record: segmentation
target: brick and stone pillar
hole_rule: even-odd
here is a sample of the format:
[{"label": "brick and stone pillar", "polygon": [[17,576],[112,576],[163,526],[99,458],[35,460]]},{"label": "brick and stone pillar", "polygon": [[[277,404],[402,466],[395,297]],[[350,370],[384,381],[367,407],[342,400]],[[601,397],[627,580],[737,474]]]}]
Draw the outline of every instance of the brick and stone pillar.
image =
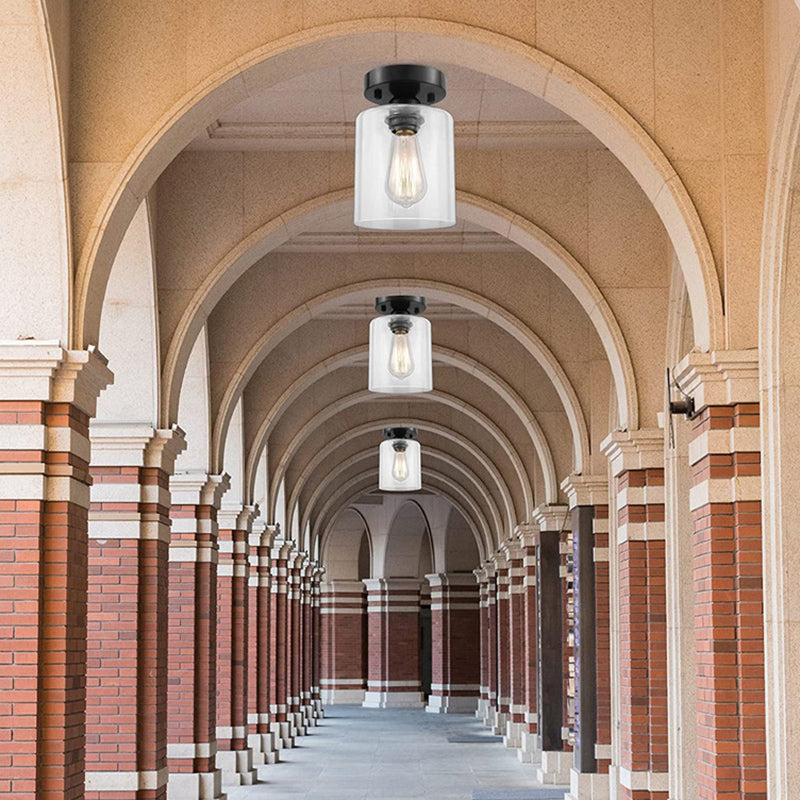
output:
[{"label": "brick and stone pillar", "polygon": [[510,693],[511,671],[510,659],[511,655],[510,642],[509,563],[505,552],[501,549],[494,557],[496,568],[496,620],[495,641],[497,664],[496,680],[497,684],[497,703],[492,729],[496,735],[504,735],[510,716]]},{"label": "brick and stone pillar", "polygon": [[303,621],[301,601],[302,589],[302,580],[301,575],[306,563],[306,555],[295,550],[291,552],[287,567],[288,571],[287,584],[287,656],[288,660],[287,673],[287,690],[286,705],[293,736],[301,736],[306,734],[305,720],[301,708],[302,647],[303,643]]},{"label": "brick and stone pillar", "polygon": [[287,606],[288,580],[287,560],[292,547],[290,543],[281,538],[276,538],[273,544],[271,562],[271,582],[270,679],[270,728],[276,735],[278,748],[293,747],[294,741],[288,718],[287,696],[288,676],[287,636],[288,612]]},{"label": "brick and stone pillar", "polygon": [[686,357],[676,371],[676,378],[695,401],[696,412],[692,423],[692,440],[689,448],[692,479],[690,498],[694,527],[694,567],[697,730],[698,763],[697,768],[698,800],[716,800],[729,797],[766,798],[766,736],[760,434],[758,364],[754,351],[695,354]]},{"label": "brick and stone pillar", "polygon": [[423,705],[420,668],[420,585],[417,579],[389,578],[364,579],[367,592],[368,650],[367,689],[364,702],[365,707],[379,708],[394,707],[419,707]]},{"label": "brick and stone pillar", "polygon": [[504,742],[507,747],[519,748],[525,723],[525,662],[524,581],[523,551],[518,540],[515,538],[508,541],[504,548],[509,567],[509,581],[508,585],[509,611],[510,693],[509,717],[504,734]]},{"label": "brick and stone pillar", "polygon": [[427,575],[431,593],[432,671],[431,693],[425,710],[432,713],[473,713],[477,708],[480,689],[480,653],[475,646],[480,636],[480,608],[479,587],[473,574],[444,573]]},{"label": "brick and stone pillar", "polygon": [[307,727],[315,725],[315,717],[312,702],[313,632],[312,607],[312,583],[315,566],[313,563],[307,563],[302,574],[302,607],[303,629],[303,651],[301,692],[300,696],[302,713]]},{"label": "brick and stone pillar", "polygon": [[560,784],[569,783],[569,771],[572,765],[572,753],[565,748],[564,655],[566,639],[564,605],[564,590],[562,570],[561,543],[564,532],[571,524],[566,506],[539,506],[533,516],[539,528],[536,544],[536,580],[538,615],[538,725],[542,754],[537,776],[541,783]]},{"label": "brick and stone pillar", "polygon": [[255,765],[276,763],[278,752],[274,734],[270,729],[269,705],[270,667],[270,633],[271,627],[270,584],[271,549],[276,527],[268,525],[261,519],[256,519],[252,526],[250,536],[249,559],[250,563],[248,613],[249,619],[248,674],[248,741],[253,753],[253,760]]},{"label": "brick and stone pillar", "polygon": [[311,691],[312,705],[316,720],[324,717],[321,689],[322,659],[322,629],[321,606],[321,586],[325,569],[317,564],[312,573],[311,608],[312,632],[312,674]]},{"label": "brick and stone pillar", "polygon": [[537,526],[529,524],[518,525],[517,536],[522,555],[522,565],[523,569],[522,584],[524,655],[524,704],[525,708],[524,725],[521,733],[518,754],[520,761],[527,763],[538,761],[538,754],[540,747],[538,728],[538,611],[536,591],[536,543],[538,532]]},{"label": "brick and stone pillar", "polygon": [[630,432],[615,432],[604,441],[603,450],[610,460],[613,483],[610,493],[612,511],[616,516],[616,556],[619,640],[619,763],[611,764],[612,780],[619,781],[621,800],[667,800],[669,787],[668,760],[666,581],[663,430],[639,430]]},{"label": "brick and stone pillar", "polygon": [[560,485],[569,500],[572,528],[574,603],[575,703],[575,732],[574,765],[570,774],[571,790],[567,800],[595,800],[609,796],[608,769],[611,755],[609,630],[608,485],[606,478],[572,475]]},{"label": "brick and stone pillar", "polygon": [[320,682],[322,701],[325,705],[363,703],[366,689],[366,620],[365,587],[363,581],[335,580],[321,583],[320,615],[321,619],[321,649]]},{"label": "brick and stone pillar", "polygon": [[0,657],[0,678],[6,699],[0,706],[0,794],[20,800],[37,800],[45,796],[62,800],[84,796],[87,537],[89,497],[89,424],[99,393],[112,379],[103,358],[93,351],[65,351],[59,345],[28,341],[0,344],[0,460],[0,532],[6,545],[0,554],[0,623],[4,631],[3,651]]},{"label": "brick and stone pillar", "polygon": [[169,772],[168,797],[172,800],[202,800],[222,798],[221,773],[216,766],[216,674],[218,526],[217,515],[222,496],[229,487],[228,476],[182,473],[170,479],[172,529],[169,552],[168,694],[167,753]]},{"label": "brick and stone pillar", "polygon": [[222,772],[223,785],[251,785],[258,780],[253,764],[253,752],[248,743],[247,718],[248,694],[248,651],[251,634],[249,627],[249,536],[255,507],[222,508],[218,515],[219,539],[219,559],[217,567],[217,669],[216,679],[217,705],[217,764]]},{"label": "brick and stone pillar", "polygon": [[91,427],[93,481],[89,519],[86,699],[86,756],[85,797],[89,800],[165,800],[167,792],[167,648],[170,511],[169,479],[176,457],[185,445],[180,430],[156,430],[146,425],[96,424]]},{"label": "brick and stone pillar", "polygon": [[493,728],[498,711],[498,668],[497,645],[497,581],[496,577],[497,567],[494,559],[490,559],[484,564],[487,574],[487,646],[488,652],[487,667],[488,689],[488,701],[487,714],[484,719],[485,724]]},{"label": "brick and stone pillar", "polygon": [[489,701],[489,648],[488,591],[488,573],[485,564],[473,571],[478,586],[479,596],[479,638],[480,660],[479,678],[480,684],[478,706],[475,713],[476,717],[483,720],[488,713]]}]

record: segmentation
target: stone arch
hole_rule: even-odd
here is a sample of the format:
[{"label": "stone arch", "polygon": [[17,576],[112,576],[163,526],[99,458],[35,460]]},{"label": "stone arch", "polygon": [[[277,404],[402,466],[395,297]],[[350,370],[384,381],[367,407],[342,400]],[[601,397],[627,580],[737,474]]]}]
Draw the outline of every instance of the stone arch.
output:
[{"label": "stone arch", "polygon": [[[495,76],[538,96],[574,118],[605,144],[638,182],[662,220],[678,255],[692,302],[696,341],[703,350],[723,346],[722,298],[710,246],[691,198],[666,156],[640,124],[602,89],[562,62],[514,39],[469,25],[418,18],[375,18],[327,25],[301,31],[258,48],[231,63],[178,100],[143,137],[120,168],[96,212],[87,242],[80,256],[76,279],[75,338],[82,346],[95,340],[98,321],[97,298],[102,296],[113,257],[135,209],[164,168],[190,140],[195,131],[212,121],[214,116],[255,89],[334,62],[340,64],[342,49],[380,59],[437,61],[444,52],[453,63]],[[383,33],[377,46],[371,38],[377,33]]]},{"label": "stone arch", "polygon": [[[342,510],[325,538],[320,541],[320,551],[322,555],[322,562],[326,569],[326,580],[359,580],[359,552],[361,545],[362,537],[366,537],[370,554],[370,565],[372,561],[372,544],[370,528],[367,520],[356,508],[349,506]],[[342,523],[345,517],[351,517],[350,523],[359,522],[360,528],[353,526],[344,527]],[[355,552],[355,564],[351,563],[351,552]]]},{"label": "stone arch", "polygon": [[387,538],[382,574],[385,578],[398,577],[421,578],[419,563],[426,540],[432,554],[433,547],[429,522],[422,506],[414,500],[408,498],[396,511],[388,527]]},{"label": "stone arch", "polygon": [[[59,50],[47,3],[42,0],[23,0],[0,7],[0,31],[6,63],[14,66],[0,72],[0,95],[7,110],[3,119],[3,146],[0,155],[0,182],[3,188],[0,210],[4,240],[0,268],[3,281],[3,301],[0,305],[0,340],[35,340],[56,341],[65,349],[73,346],[71,332],[72,278],[62,89],[66,87],[66,63],[58,64]],[[133,215],[126,213],[125,229]]]},{"label": "stone arch", "polygon": [[[481,425],[505,452],[511,462],[524,499],[524,512],[525,520],[529,518],[535,506],[532,489],[522,460],[507,437],[487,418],[461,401],[439,392],[430,392],[430,400],[464,412]],[[370,392],[364,390],[339,401],[335,408],[328,408],[310,420],[298,432],[284,451],[273,475],[272,486],[275,487],[285,479],[286,467],[304,439],[327,419],[351,405],[370,399]],[[345,439],[352,439],[364,432],[375,432],[379,429],[374,422],[368,422],[349,431],[333,440],[331,446]],[[499,471],[491,459],[484,457],[486,469],[500,487],[505,487]],[[445,429],[423,419],[415,419],[412,423],[421,430],[430,429],[443,433]],[[461,442],[463,447],[479,452],[477,447],[471,443],[455,437],[455,432],[448,431],[449,435]],[[309,464],[310,469],[322,460],[324,453],[318,453]],[[506,512],[510,515],[514,506],[509,492],[508,499],[510,505]],[[385,424],[391,424],[391,419],[387,418]],[[292,497],[297,497],[293,490]]]},{"label": "stone arch", "polygon": [[[599,289],[583,267],[561,244],[531,221],[487,199],[459,191],[457,195],[459,216],[504,236],[532,254],[554,272],[584,308],[602,343],[609,361],[616,391],[618,414],[621,426],[633,429],[638,427],[639,406],[633,366],[625,339],[610,307]],[[245,238],[210,271],[185,310],[168,350],[164,364],[164,413],[171,417],[186,347],[186,337],[191,337],[193,329],[203,323],[214,306],[239,277],[268,252],[351,202],[352,191],[333,192],[305,202],[263,225]],[[526,347],[525,337],[538,341],[532,354],[549,375],[564,404],[576,437],[573,471],[580,473],[589,455],[588,434],[581,427],[585,422],[571,395],[571,387],[552,357],[538,358],[536,351],[550,352],[542,342],[519,321],[499,305],[455,285],[433,282],[415,281],[420,285],[441,286],[482,314],[511,333]],[[338,292],[330,292],[305,304],[302,313],[324,298],[337,296]],[[250,364],[258,359],[258,345],[245,360]],[[232,398],[226,398],[225,405],[231,404]],[[294,324],[299,325],[305,319],[297,319]],[[235,392],[241,389],[237,386],[228,390]],[[366,282],[350,289],[366,286]],[[241,371],[251,368],[243,364]]]},{"label": "stone arch", "polygon": [[[520,396],[501,378],[482,364],[466,355],[442,346],[434,345],[433,349],[434,359],[467,371],[494,390],[511,409],[528,432],[538,455],[545,485],[545,502],[550,504],[558,502],[558,484],[552,452],[543,431],[534,414]],[[286,389],[260,425],[248,458],[248,474],[254,476],[259,454],[266,445],[272,427],[276,424],[284,410],[304,391],[318,379],[338,369],[351,365],[364,356],[365,348],[360,346],[342,352],[335,357],[326,359],[297,379]]]},{"label": "stone arch", "polygon": [[768,789],[774,800],[790,800],[800,780],[800,766],[795,755],[800,745],[800,717],[795,699],[800,691],[800,678],[795,667],[795,656],[800,638],[800,591],[794,569],[799,554],[796,533],[800,526],[800,510],[794,500],[800,492],[800,474],[795,466],[798,443],[796,422],[800,401],[800,350],[797,343],[796,324],[800,308],[800,218],[800,48],[789,72],[772,143],[767,188],[761,274],[760,339],[764,584]]}]

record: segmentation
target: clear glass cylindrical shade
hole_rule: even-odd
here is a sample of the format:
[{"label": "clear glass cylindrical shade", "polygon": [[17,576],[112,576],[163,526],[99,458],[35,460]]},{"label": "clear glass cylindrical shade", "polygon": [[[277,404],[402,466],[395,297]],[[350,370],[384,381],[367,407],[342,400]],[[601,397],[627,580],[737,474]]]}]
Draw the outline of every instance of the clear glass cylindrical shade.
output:
[{"label": "clear glass cylindrical shade", "polygon": [[[354,224],[359,227],[384,230],[419,230],[450,227],[456,223],[453,120],[449,113],[433,106],[389,104],[370,108],[358,114],[356,122],[355,185]],[[396,135],[387,124],[388,116],[404,109],[420,117],[422,121],[414,135]]]},{"label": "clear glass cylindrical shade", "polygon": [[[379,489],[384,491],[403,492],[420,490],[422,485],[421,474],[421,449],[418,441],[409,439],[395,440],[386,439],[382,442],[379,449]],[[406,445],[405,452],[399,453],[393,448],[396,441]]]},{"label": "clear glass cylindrical shade", "polygon": [[[385,315],[373,319],[370,324],[369,337],[369,390],[373,392],[395,394],[431,392],[433,387],[432,376],[431,330],[430,321],[421,316]],[[392,332],[391,325],[399,319],[409,321],[407,334]]]}]

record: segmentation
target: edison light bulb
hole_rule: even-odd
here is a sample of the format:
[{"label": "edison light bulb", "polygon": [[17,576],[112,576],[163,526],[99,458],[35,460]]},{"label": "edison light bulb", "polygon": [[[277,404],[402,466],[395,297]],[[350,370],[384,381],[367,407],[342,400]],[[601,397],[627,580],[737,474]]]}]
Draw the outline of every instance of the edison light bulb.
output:
[{"label": "edison light bulb", "polygon": [[392,139],[392,147],[386,185],[386,193],[392,201],[405,208],[412,206],[423,198],[427,189],[427,184],[419,152],[416,132],[411,130],[401,130],[394,132]]},{"label": "edison light bulb", "polygon": [[403,482],[407,480],[409,476],[409,470],[408,461],[406,455],[406,446],[397,443],[393,446],[395,451],[392,469],[392,477],[398,482]]},{"label": "edison light bulb", "polygon": [[409,341],[408,330],[393,330],[392,341],[389,360],[389,372],[397,378],[402,379],[406,378],[414,371],[414,364]]}]

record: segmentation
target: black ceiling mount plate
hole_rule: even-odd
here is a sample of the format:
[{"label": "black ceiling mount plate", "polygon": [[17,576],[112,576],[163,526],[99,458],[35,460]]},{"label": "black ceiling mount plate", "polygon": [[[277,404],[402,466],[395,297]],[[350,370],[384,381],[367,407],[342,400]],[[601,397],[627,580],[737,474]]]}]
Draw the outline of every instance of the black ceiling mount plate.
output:
[{"label": "black ceiling mount plate", "polygon": [[390,440],[401,439],[415,439],[417,434],[416,428],[410,427],[398,427],[394,428],[384,428],[383,433],[385,438]]},{"label": "black ceiling mount plate", "polygon": [[375,301],[375,310],[384,315],[416,315],[424,313],[426,309],[426,301],[425,297],[415,296],[388,296],[386,297],[378,297]]},{"label": "black ceiling mount plate", "polygon": [[446,81],[444,73],[435,68],[423,65],[395,64],[375,68],[364,75],[364,96],[370,101],[379,105],[394,103],[404,103],[432,105],[441,101],[446,95]]}]

